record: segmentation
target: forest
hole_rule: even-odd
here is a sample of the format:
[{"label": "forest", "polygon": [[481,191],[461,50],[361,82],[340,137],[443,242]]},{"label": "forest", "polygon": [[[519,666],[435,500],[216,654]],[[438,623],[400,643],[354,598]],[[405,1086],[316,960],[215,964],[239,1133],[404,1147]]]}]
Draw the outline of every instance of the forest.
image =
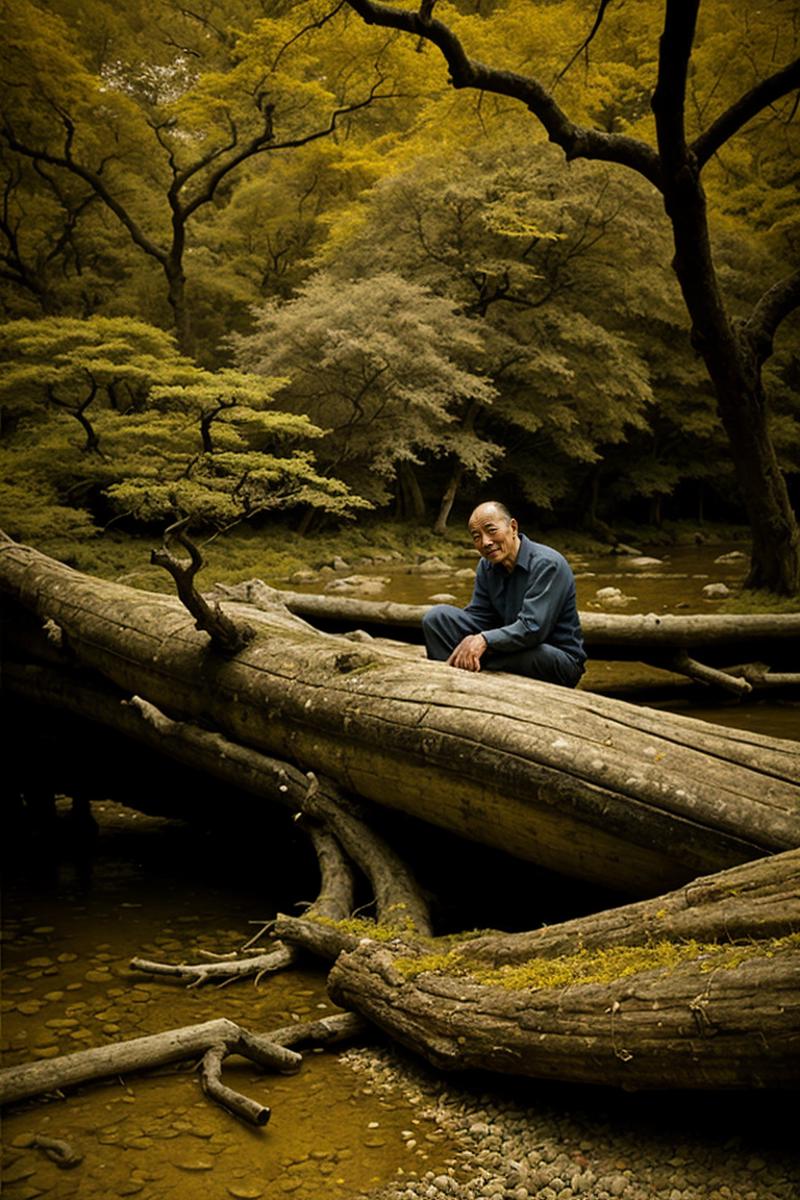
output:
[{"label": "forest", "polygon": [[[795,719],[800,672],[800,205],[800,11],[786,0],[252,0],[0,0],[4,36],[0,53],[0,597],[4,626],[3,713],[9,736],[7,983],[0,1104],[13,1108],[4,1160],[20,1195],[186,1197],[205,1170],[209,1195],[438,1200],[611,1200],[781,1200],[798,1180],[777,1116],[766,1164],[752,1118],[762,1092],[765,1125],[800,1079],[800,773]],[[537,544],[589,672],[570,681],[497,665],[489,623],[434,662],[421,645],[430,605],[460,599],[433,587],[473,588],[476,566],[534,569],[511,510],[534,532],[569,531],[576,562]],[[629,1108],[630,1153],[610,1155],[602,1135],[561,1134],[581,1105],[597,1119],[596,1095],[664,1092],[684,1138],[698,1113],[698,1141],[651,1171]],[[383,1128],[410,1060],[443,1106],[447,1074],[466,1078],[452,1125],[405,1093],[389,1150]],[[741,1096],[725,1111],[742,1136],[707,1154],[712,1118],[686,1094]],[[290,1145],[260,1136],[273,1101],[295,1116]],[[691,553],[679,571],[635,547],[654,537]],[[711,570],[734,570],[740,610],[719,611],[730,591]],[[545,1085],[560,1089],[535,1158]],[[757,1177],[763,1190],[718,1190],[732,1172]],[[187,1066],[215,1106],[184,1100]],[[414,594],[370,599],[416,571]],[[466,1166],[438,1143],[459,1144],[483,1147]],[[686,1165],[701,1182],[675,1190],[671,1168]],[[520,1097],[516,1133],[502,1126],[510,1094]],[[295,1096],[274,1077],[304,1069]],[[714,558],[721,529],[742,545]],[[356,1041],[341,1059],[323,1048]]]},{"label": "forest", "polygon": [[168,0],[154,13],[135,3],[3,0],[1,341],[3,462],[0,528],[63,558],[114,533],[152,533],[181,518],[198,534],[278,526],[302,535],[364,517],[407,520],[440,533],[477,493],[505,495],[538,524],[580,527],[610,543],[620,522],[658,525],[667,517],[749,524],[754,545],[749,585],[792,596],[800,585],[796,498],[800,466],[797,158],[797,12],[788,0],[762,5],[725,0],[671,7],[661,40],[662,3],[553,0],[531,9],[527,0],[459,0],[414,12],[366,2],[204,0],[193,8]]}]

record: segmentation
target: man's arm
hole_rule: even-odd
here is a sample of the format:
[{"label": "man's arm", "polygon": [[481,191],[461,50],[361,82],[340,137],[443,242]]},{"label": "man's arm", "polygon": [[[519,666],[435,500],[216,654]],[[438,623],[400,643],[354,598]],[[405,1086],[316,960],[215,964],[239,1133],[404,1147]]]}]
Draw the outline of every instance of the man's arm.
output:
[{"label": "man's arm", "polygon": [[487,629],[483,636],[489,648],[499,652],[512,652],[536,646],[547,640],[556,623],[573,583],[573,576],[568,565],[552,559],[543,559],[535,563],[516,619],[508,625],[493,629]]},{"label": "man's arm", "polygon": [[486,578],[487,565],[481,559],[477,567],[472,598],[464,611],[476,618],[488,628],[500,619],[499,614],[492,604]]},{"label": "man's arm", "polygon": [[[477,566],[473,595],[465,610],[488,628],[499,619],[499,614],[492,604],[486,578],[486,565],[481,560]],[[454,649],[447,661],[448,665],[462,669],[474,671],[480,671],[480,660],[487,648],[487,643],[482,633],[467,635]]]}]

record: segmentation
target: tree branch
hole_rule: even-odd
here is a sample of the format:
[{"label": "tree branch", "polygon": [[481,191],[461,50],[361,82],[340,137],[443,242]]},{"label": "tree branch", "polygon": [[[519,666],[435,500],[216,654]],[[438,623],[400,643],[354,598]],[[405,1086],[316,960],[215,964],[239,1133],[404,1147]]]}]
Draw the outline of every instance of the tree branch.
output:
[{"label": "tree branch", "polygon": [[800,57],[771,76],[763,80],[740,98],[715,120],[692,144],[691,148],[699,165],[703,165],[717,150],[749,121],[764,109],[796,88],[800,86]]},{"label": "tree branch", "polygon": [[426,19],[417,12],[392,7],[374,0],[346,0],[367,24],[398,30],[432,42],[439,50],[448,65],[451,85],[457,89],[469,87],[521,101],[542,124],[551,141],[563,149],[568,161],[580,158],[616,162],[636,170],[656,186],[660,187],[660,169],[658,157],[651,147],[635,138],[593,130],[574,124],[556,102],[552,95],[538,80],[509,71],[493,68],[469,57],[458,38],[449,27],[437,19]]},{"label": "tree branch", "polygon": [[[195,620],[196,627],[208,633],[214,647],[225,655],[235,655],[253,638],[254,630],[248,625],[239,626],[225,615],[218,604],[211,605],[195,590],[194,579],[204,562],[198,549],[185,533],[189,518],[185,518],[176,522],[165,531],[163,548],[151,551],[151,563],[165,568],[175,581],[179,598]],[[191,556],[188,563],[177,559],[168,548],[169,537],[175,538]]]},{"label": "tree branch", "polygon": [[774,284],[760,299],[742,328],[742,335],[748,340],[759,363],[765,362],[772,354],[774,336],[778,327],[784,319],[800,306],[800,269]]},{"label": "tree branch", "polygon": [[29,146],[19,140],[10,125],[6,123],[3,128],[3,136],[11,149],[35,162],[45,163],[68,171],[90,185],[102,201],[118,218],[128,231],[132,239],[145,253],[154,258],[163,266],[167,260],[168,254],[147,237],[125,208],[112,194],[99,174],[73,159],[69,153],[62,156]]}]

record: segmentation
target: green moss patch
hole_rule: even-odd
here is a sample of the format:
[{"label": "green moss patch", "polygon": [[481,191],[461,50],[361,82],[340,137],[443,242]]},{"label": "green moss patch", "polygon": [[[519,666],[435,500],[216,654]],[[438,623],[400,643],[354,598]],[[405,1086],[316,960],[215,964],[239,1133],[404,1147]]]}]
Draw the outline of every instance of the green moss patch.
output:
[{"label": "green moss patch", "polygon": [[671,970],[684,963],[695,962],[705,971],[733,968],[752,958],[773,957],[785,949],[800,947],[800,934],[792,934],[782,938],[738,944],[701,943],[694,940],[682,942],[661,941],[642,946],[618,946],[601,950],[585,950],[551,959],[531,959],[525,962],[492,968],[470,964],[462,946],[442,953],[399,958],[395,962],[396,969],[410,979],[425,973],[446,974],[469,978],[479,983],[516,990],[534,990],[592,983],[607,983],[651,970]]}]

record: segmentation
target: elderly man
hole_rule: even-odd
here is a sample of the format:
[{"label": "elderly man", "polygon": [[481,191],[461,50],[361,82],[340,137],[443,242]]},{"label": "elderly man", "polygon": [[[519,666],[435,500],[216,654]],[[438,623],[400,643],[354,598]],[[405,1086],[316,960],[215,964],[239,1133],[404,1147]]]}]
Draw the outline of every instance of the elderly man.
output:
[{"label": "elderly man", "polygon": [[502,503],[490,500],[474,510],[468,524],[473,543],[481,555],[472,598],[465,610],[444,604],[433,606],[422,619],[428,658],[445,661],[453,667],[474,671],[489,669],[515,673],[569,687],[575,687],[583,673],[586,659],[576,605],[575,581],[571,568],[560,553],[519,533],[517,522]]}]

